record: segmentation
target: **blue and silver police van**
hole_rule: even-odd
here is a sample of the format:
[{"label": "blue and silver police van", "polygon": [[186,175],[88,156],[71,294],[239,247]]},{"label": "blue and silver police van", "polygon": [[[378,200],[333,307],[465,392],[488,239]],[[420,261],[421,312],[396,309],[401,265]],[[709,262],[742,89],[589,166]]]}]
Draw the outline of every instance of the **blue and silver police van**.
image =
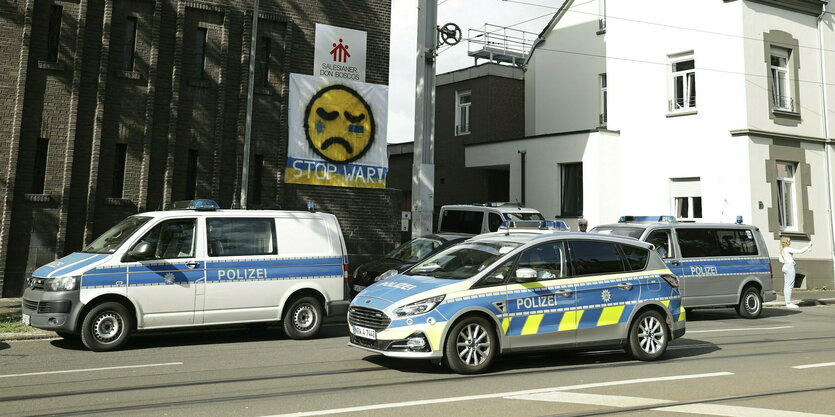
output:
[{"label": "blue and silver police van", "polygon": [[64,338],[80,338],[84,345],[95,351],[113,350],[123,346],[131,332],[139,330],[246,323],[266,324],[281,321],[288,336],[297,339],[313,338],[327,315],[345,314],[348,305],[344,290],[347,273],[347,250],[337,219],[332,214],[276,210],[222,210],[211,200],[195,200],[166,211],[147,212],[128,217],[95,240],[80,252],[69,255],[38,268],[29,279],[22,301],[22,322],[37,328],[54,331]]},{"label": "blue and silver police van", "polygon": [[653,360],[662,356],[671,340],[685,334],[685,319],[677,279],[649,244],[628,238],[581,233],[507,229],[474,237],[427,258],[404,272],[371,285],[356,296],[349,307],[348,316],[351,346],[392,357],[426,359],[444,363],[456,373],[476,373],[486,371],[498,354],[539,350],[613,347],[624,348],[639,360]]},{"label": "blue and silver police van", "polygon": [[680,279],[683,302],[687,309],[707,307],[733,307],[741,317],[753,319],[761,315],[764,302],[776,300],[776,292],[773,287],[773,273],[767,248],[759,230],[756,226],[741,224],[741,218],[738,224],[678,222],[674,216],[622,216],[617,224],[608,224],[595,227],[590,231],[600,234],[628,236],[651,243],[670,269]]}]

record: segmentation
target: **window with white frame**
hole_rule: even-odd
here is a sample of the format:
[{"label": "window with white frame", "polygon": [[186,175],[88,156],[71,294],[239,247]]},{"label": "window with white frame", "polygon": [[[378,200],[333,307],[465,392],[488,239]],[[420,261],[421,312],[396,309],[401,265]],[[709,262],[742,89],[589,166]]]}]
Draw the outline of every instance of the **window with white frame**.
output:
[{"label": "window with white frame", "polygon": [[791,51],[787,49],[778,47],[771,47],[770,56],[770,73],[772,100],[772,107],[781,110],[794,111],[793,99],[791,93],[789,71],[788,65]]},{"label": "window with white frame", "polygon": [[471,90],[461,90],[456,92],[456,119],[455,131],[456,135],[470,134],[470,118],[471,96]]},{"label": "window with white frame", "polygon": [[777,180],[776,178],[778,201],[778,219],[781,230],[797,230],[796,189],[795,180],[797,173],[797,164],[792,162],[777,162]]},{"label": "window with white frame", "polygon": [[695,61],[692,54],[675,57],[670,57],[671,79],[671,95],[669,105],[670,112],[695,110],[696,106],[696,84]]},{"label": "window with white frame", "polygon": [[605,126],[607,122],[607,75],[608,74],[604,73],[599,75],[600,95],[600,110],[599,123],[601,126]]},{"label": "window with white frame", "polygon": [[700,180],[699,176],[694,178],[671,178],[671,194],[674,213],[677,219],[682,220],[694,220],[703,218]]}]

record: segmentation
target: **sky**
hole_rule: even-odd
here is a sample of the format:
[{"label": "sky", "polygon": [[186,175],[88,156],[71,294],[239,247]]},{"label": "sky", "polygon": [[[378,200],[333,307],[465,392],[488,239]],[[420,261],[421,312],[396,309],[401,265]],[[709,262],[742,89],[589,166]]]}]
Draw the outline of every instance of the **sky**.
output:
[{"label": "sky", "polygon": [[[438,0],[438,25],[442,26],[447,23],[455,23],[461,28],[464,40],[454,47],[442,47],[436,63],[436,75],[472,66],[475,60],[468,56],[468,33],[470,29],[484,30],[485,24],[510,27],[532,33],[534,38],[539,34],[563,2],[558,0]],[[414,113],[417,36],[418,0],[392,0],[390,52],[388,127],[388,143],[396,143],[414,141]]]}]

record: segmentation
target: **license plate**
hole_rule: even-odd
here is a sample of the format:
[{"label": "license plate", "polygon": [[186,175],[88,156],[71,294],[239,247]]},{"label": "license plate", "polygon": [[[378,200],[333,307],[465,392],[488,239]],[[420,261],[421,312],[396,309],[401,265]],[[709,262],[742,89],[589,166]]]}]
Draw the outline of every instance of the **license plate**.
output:
[{"label": "license plate", "polygon": [[376,340],[376,332],[374,329],[366,328],[359,326],[354,326],[354,335],[358,337],[367,338],[367,339]]},{"label": "license plate", "polygon": [[30,325],[31,321],[31,320],[30,316],[26,314],[22,314],[22,320],[25,325]]},{"label": "license plate", "polygon": [[353,286],[353,287],[356,292],[360,292],[366,288],[366,286],[356,285]]}]

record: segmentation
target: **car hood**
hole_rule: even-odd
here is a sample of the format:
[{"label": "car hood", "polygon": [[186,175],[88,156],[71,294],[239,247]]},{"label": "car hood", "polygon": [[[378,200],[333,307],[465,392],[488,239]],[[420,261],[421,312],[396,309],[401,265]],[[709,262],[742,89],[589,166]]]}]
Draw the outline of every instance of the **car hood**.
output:
[{"label": "car hood", "polygon": [[33,276],[44,278],[62,276],[75,275],[79,275],[86,271],[92,267],[99,264],[112,256],[108,254],[97,254],[76,252],[51,262],[42,266],[34,271]]},{"label": "car hood", "polygon": [[425,276],[413,276],[398,274],[370,286],[358,294],[352,304],[363,306],[374,304],[379,308],[379,301],[384,301],[391,304],[407,301],[412,302],[457,290],[464,287],[470,287],[470,283],[466,281],[447,279],[442,279]]}]

